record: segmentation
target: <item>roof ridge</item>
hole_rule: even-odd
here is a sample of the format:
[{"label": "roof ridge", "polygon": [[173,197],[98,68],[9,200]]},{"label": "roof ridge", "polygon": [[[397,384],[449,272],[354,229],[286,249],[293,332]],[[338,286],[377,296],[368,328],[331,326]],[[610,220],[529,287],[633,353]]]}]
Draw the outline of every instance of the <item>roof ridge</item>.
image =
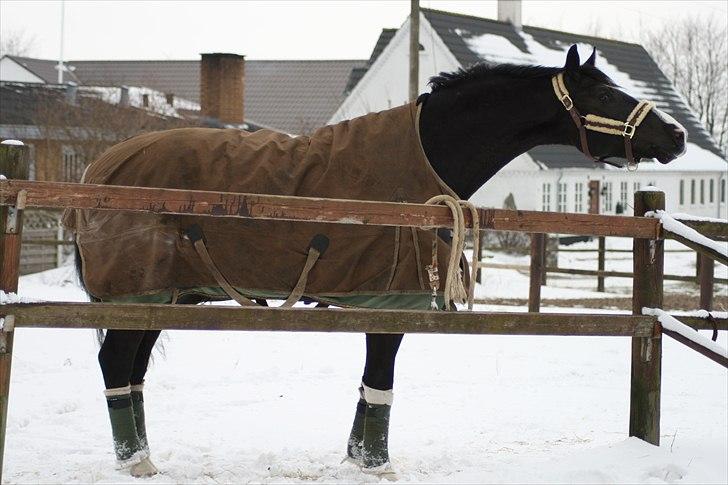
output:
[{"label": "roof ridge", "polygon": [[[568,32],[561,30],[551,29],[543,27],[528,25],[523,24],[523,28],[533,29],[550,32],[598,40],[634,46],[638,46],[642,47],[641,43],[622,41],[609,38],[592,36],[590,35]],[[495,23],[503,25],[509,25],[511,23],[485,17],[479,17],[477,16],[435,9],[421,8],[421,11],[447,15]]]},{"label": "roof ridge", "polygon": [[[195,62],[199,63],[201,59],[180,59],[176,60],[168,59],[157,60],[151,59],[98,59],[94,60],[69,60],[64,62],[68,64],[85,63],[104,63],[127,62],[142,62],[146,63],[175,62]],[[365,62],[368,60],[355,58],[347,59],[251,59],[245,58],[246,62]],[[52,60],[33,59],[43,61],[56,62]]]}]

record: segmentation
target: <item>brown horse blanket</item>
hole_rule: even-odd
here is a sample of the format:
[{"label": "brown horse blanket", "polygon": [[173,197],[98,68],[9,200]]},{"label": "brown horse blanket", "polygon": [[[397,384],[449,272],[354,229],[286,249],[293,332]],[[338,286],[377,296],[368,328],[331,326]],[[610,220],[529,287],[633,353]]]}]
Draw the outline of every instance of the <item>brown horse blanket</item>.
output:
[{"label": "brown horse blanket", "polygon": [[[229,282],[243,294],[287,297],[299,278],[313,235],[324,234],[330,239],[329,247],[310,272],[304,295],[314,299],[347,295],[430,294],[425,266],[430,263],[433,232],[390,227],[167,215],[95,210],[66,210],[64,225],[74,231],[83,263],[83,280],[90,294],[102,300],[152,294],[165,291],[219,286],[183,232],[195,223],[202,228],[211,257]],[[430,167],[419,141],[417,107],[411,104],[319,128],[312,136],[291,136],[266,129],[251,133],[234,129],[187,128],[141,134],[112,147],[86,168],[83,183],[385,201],[422,203],[434,195],[453,194]],[[439,241],[439,268],[446,269],[449,246]]]}]

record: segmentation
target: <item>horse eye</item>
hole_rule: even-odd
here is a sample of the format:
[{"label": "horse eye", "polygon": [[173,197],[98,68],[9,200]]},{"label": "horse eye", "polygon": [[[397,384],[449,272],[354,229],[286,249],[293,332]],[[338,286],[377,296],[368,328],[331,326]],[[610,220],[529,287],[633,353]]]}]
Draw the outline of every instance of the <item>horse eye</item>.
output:
[{"label": "horse eye", "polygon": [[609,93],[604,92],[599,95],[599,98],[600,102],[604,103],[608,103],[611,99],[611,97]]}]

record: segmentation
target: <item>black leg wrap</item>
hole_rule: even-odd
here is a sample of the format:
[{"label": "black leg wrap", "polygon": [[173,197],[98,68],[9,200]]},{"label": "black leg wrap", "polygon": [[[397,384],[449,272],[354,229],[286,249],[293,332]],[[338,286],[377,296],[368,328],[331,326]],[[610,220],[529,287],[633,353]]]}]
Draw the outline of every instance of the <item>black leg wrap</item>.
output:
[{"label": "black leg wrap", "polygon": [[376,404],[366,404],[362,454],[362,459],[364,468],[375,468],[389,463],[388,444],[388,439],[389,423],[391,406],[384,404],[380,405]]},{"label": "black leg wrap", "polygon": [[364,433],[366,406],[366,401],[360,398],[356,407],[356,413],[347,445],[347,456],[356,461],[362,461],[362,453]]},{"label": "black leg wrap", "polygon": [[149,449],[147,438],[145,422],[143,391],[139,391],[131,390],[131,398],[136,430],[141,448],[147,450]]},{"label": "black leg wrap", "polygon": [[124,395],[107,397],[107,403],[112,430],[112,435],[116,457],[119,462],[124,462],[131,459],[139,452],[143,450],[138,438],[136,430],[131,397],[128,394]]}]

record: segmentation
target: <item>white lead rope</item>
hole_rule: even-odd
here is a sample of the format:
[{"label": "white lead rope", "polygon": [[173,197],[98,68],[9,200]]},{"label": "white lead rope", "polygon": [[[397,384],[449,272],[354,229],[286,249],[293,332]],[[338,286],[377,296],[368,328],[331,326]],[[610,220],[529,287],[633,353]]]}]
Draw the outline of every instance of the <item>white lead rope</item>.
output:
[{"label": "white lead rope", "polygon": [[[453,216],[453,237],[444,288],[445,309],[450,310],[450,301],[463,304],[467,302],[469,311],[473,309],[475,281],[477,274],[477,263],[476,259],[479,247],[479,219],[476,207],[470,202],[463,200],[459,200],[449,195],[438,195],[428,200],[425,204],[430,205],[445,205],[450,209]],[[463,254],[465,242],[465,221],[463,207],[470,211],[472,219],[472,232],[474,256],[471,266],[471,274],[469,288],[465,291],[460,266],[460,255]]]}]

